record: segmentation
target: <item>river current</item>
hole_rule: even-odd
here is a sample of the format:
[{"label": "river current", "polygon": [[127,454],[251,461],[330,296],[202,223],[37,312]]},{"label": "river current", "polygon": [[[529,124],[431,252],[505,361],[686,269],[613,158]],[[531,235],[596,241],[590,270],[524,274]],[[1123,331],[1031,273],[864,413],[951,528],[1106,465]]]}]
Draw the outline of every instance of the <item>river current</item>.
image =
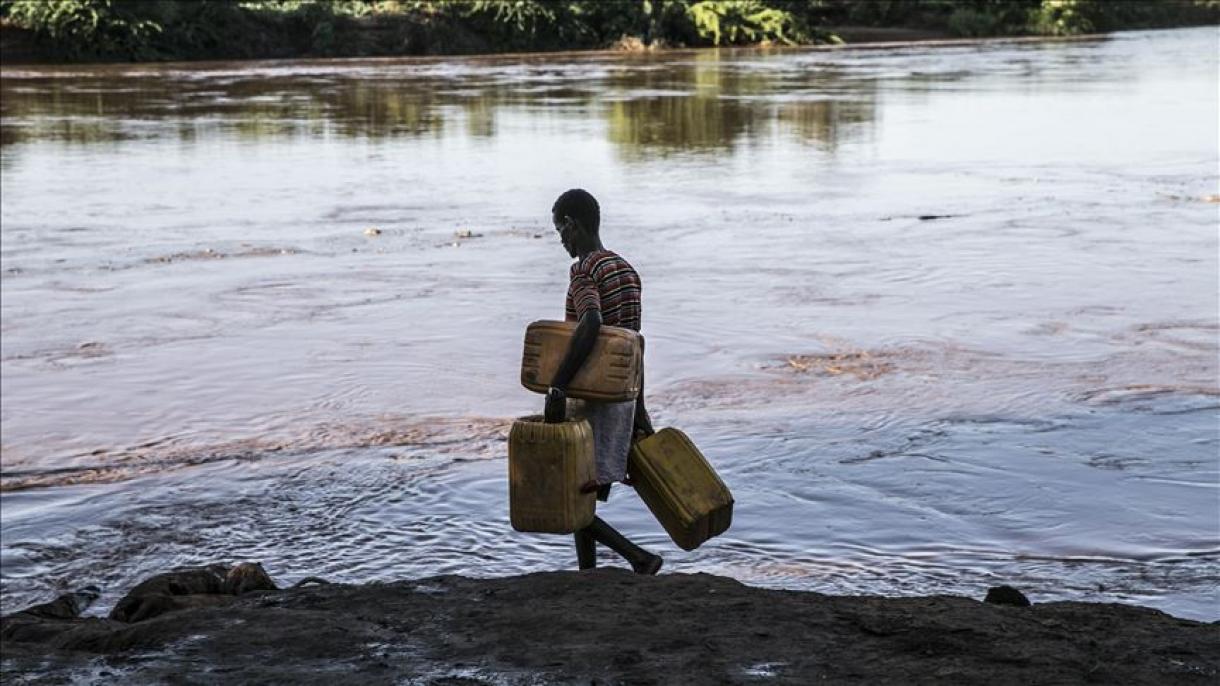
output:
[{"label": "river current", "polygon": [[454,573],[485,577],[575,567],[570,538],[513,533],[508,523],[505,438],[513,417],[539,412],[542,399],[518,385],[522,330],[532,319],[561,318],[568,261],[548,221],[558,192],[584,186],[602,201],[604,241],[643,274],[649,404],[657,424],[684,429],[720,471],[737,499],[734,527],[691,554],[674,546],[631,490],[618,486],[599,514],[666,559],[664,572],[713,572],[758,585],[846,594],[966,594],[1006,582],[1041,600],[1142,603],[1189,619],[1220,620],[1220,299],[1218,106],[1220,35],[1214,28],[1124,33],[1096,40],[854,50],[765,49],[422,60],[400,59],[0,68],[1,590],[4,613],[88,582],[104,586],[103,611],[141,577],[179,564],[257,559],[282,583],[313,575],[350,583]]}]

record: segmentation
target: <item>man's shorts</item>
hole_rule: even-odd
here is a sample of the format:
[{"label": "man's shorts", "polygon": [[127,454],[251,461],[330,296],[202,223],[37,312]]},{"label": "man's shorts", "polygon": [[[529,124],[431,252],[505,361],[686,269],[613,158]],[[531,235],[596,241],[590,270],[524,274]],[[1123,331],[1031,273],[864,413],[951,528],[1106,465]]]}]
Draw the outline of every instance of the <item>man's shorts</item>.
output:
[{"label": "man's shorts", "polygon": [[568,401],[568,418],[585,418],[590,424],[593,434],[598,483],[603,485],[621,481],[625,478],[627,463],[633,432],[636,401],[602,402],[574,399]]}]

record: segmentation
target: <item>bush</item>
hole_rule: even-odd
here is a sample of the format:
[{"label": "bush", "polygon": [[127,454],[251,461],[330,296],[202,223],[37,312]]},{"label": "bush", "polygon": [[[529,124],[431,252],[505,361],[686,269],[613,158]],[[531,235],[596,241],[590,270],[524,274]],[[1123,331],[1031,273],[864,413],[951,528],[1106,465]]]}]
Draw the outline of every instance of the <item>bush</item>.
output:
[{"label": "bush", "polygon": [[1043,0],[1040,7],[1029,15],[1029,23],[1033,31],[1047,35],[1063,35],[1131,29],[1159,28],[1187,24],[1204,24],[1220,22],[1220,0],[1161,0],[1157,2],[1129,2],[1098,0]]},{"label": "bush", "polygon": [[786,10],[771,6],[761,0],[700,0],[688,6],[686,11],[698,36],[713,45],[755,43],[766,41],[791,44],[803,37],[797,31],[793,15]]},{"label": "bush", "polygon": [[5,16],[18,25],[32,29],[41,39],[49,40],[61,48],[68,57],[76,58],[109,55],[123,55],[133,59],[150,58],[152,39],[164,30],[161,25],[146,16],[145,12],[152,3],[135,3],[128,0],[8,0],[0,6]]},{"label": "bush", "polygon": [[1074,0],[1044,0],[1039,8],[1030,13],[1029,23],[1034,32],[1043,35],[1072,35],[1090,33],[1097,29],[1090,15],[1098,15],[1097,8],[1087,7],[1085,3]]},{"label": "bush", "polygon": [[[631,37],[646,45],[735,45],[768,42],[790,44],[832,39],[825,27],[854,25],[916,28],[972,37],[1036,33],[1054,35],[1220,22],[1220,0],[1166,0],[1142,2],[1119,0],[403,0],[0,0],[0,18],[32,31],[66,59],[164,59],[324,55],[448,53],[603,48]],[[369,24],[382,32],[370,38]]]}]

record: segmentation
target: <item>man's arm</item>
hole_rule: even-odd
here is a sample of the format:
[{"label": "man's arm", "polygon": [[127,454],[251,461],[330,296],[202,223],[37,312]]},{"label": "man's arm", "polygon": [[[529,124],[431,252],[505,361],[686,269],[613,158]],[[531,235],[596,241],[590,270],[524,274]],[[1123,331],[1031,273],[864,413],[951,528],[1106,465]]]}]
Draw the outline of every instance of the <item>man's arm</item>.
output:
[{"label": "man's arm", "polygon": [[572,379],[587,359],[596,341],[602,321],[600,310],[588,310],[582,316],[574,332],[563,360],[550,384],[546,399],[544,414],[547,422],[562,422],[566,412],[566,390]]}]

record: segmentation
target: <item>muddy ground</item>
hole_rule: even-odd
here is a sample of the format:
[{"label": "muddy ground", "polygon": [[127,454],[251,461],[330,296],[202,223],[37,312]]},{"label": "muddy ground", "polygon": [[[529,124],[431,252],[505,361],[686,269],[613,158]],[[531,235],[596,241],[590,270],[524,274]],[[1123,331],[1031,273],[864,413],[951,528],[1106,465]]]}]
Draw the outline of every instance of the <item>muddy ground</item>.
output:
[{"label": "muddy ground", "polygon": [[4,618],[3,683],[140,683],[563,684],[856,683],[883,684],[935,683],[1044,684],[1070,683],[1215,684],[1220,670],[1220,625],[1183,620],[1154,610],[1117,604],[1062,602],[1015,607],[950,596],[911,598],[847,597],[749,587],[733,580],[705,574],[640,577],[616,568],[591,572],[557,572],[488,579],[447,576],[391,583],[319,586],[246,594],[223,607],[184,610],[126,625],[99,618],[17,627],[15,616]]}]

